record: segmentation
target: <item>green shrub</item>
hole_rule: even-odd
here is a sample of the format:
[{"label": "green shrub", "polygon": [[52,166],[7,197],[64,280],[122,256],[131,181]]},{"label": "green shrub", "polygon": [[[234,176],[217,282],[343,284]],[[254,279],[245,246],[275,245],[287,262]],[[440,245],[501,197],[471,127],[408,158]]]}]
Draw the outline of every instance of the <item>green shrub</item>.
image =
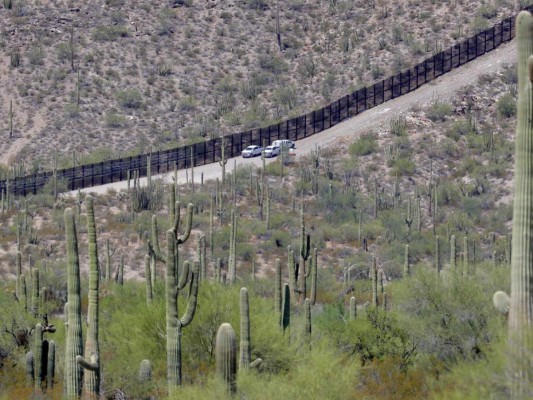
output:
[{"label": "green shrub", "polygon": [[351,156],[363,156],[371,154],[378,150],[377,135],[373,132],[367,132],[369,133],[362,134],[361,137],[351,144],[349,148],[349,152]]},{"label": "green shrub", "polygon": [[514,117],[516,114],[517,105],[516,104],[516,99],[510,94],[505,94],[498,100],[496,105],[497,107],[497,111],[499,116],[507,118]]},{"label": "green shrub", "polygon": [[416,164],[408,158],[402,157],[397,159],[392,162],[392,175],[397,176],[409,176],[413,175],[416,169]]},{"label": "green shrub", "polygon": [[117,114],[115,109],[111,109],[106,112],[105,119],[105,125],[108,127],[113,128],[117,128],[122,127],[126,125],[126,119],[124,115]]},{"label": "green shrub", "polygon": [[92,35],[93,39],[97,41],[114,41],[121,37],[127,37],[129,34],[127,27],[124,25],[113,25],[109,26],[105,25],[100,25],[95,28]]},{"label": "green shrub", "polygon": [[120,91],[116,94],[116,97],[122,107],[136,109],[140,108],[142,105],[142,96],[140,92],[136,89],[128,89]]},{"label": "green shrub", "polygon": [[427,109],[426,114],[429,119],[434,122],[441,122],[445,120],[447,116],[451,115],[453,111],[452,106],[448,103],[440,100],[436,100],[431,103],[429,108]]}]

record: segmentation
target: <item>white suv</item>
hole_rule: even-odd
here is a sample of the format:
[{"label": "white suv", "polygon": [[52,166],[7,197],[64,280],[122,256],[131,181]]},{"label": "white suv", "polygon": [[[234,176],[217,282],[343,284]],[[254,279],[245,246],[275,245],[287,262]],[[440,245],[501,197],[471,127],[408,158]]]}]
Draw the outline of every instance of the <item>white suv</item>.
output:
[{"label": "white suv", "polygon": [[283,140],[276,140],[272,142],[272,146],[281,147],[279,148],[286,149],[295,149],[295,144],[294,142],[290,140],[285,139]]}]

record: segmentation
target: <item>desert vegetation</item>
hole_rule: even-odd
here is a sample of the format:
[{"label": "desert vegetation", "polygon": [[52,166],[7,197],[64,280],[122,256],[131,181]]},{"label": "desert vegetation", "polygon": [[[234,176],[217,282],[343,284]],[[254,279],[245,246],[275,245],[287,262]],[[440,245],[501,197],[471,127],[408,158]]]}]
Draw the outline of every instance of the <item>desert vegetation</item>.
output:
[{"label": "desert vegetation", "polygon": [[[0,202],[0,305],[0,398],[106,398],[110,399],[189,398],[199,399],[230,398],[269,399],[284,396],[337,399],[446,399],[527,398],[530,388],[529,314],[523,312],[522,295],[529,296],[521,232],[528,223],[519,205],[527,202],[530,194],[512,190],[516,174],[517,187],[528,187],[530,150],[524,137],[531,128],[525,83],[531,85],[526,61],[532,50],[522,45],[518,65],[508,64],[499,74],[483,75],[449,101],[436,98],[428,105],[419,105],[356,138],[296,158],[285,155],[259,167],[232,168],[231,163],[221,162],[222,180],[189,180],[185,185],[167,184],[153,176],[142,186],[134,175],[126,190],[99,194],[61,194],[50,184],[40,194],[18,199],[3,193]],[[109,108],[104,117],[116,129],[131,128],[132,115],[154,115],[141,89],[132,87],[112,88],[118,108]],[[112,24],[93,27],[91,39],[109,46],[123,45],[128,55],[131,27],[117,14]],[[80,83],[82,78],[72,50],[79,36],[72,34],[60,53]],[[255,1],[233,6],[247,16],[272,11],[272,5]],[[165,12],[193,14],[204,7],[190,1],[171,2]],[[363,6],[381,13],[380,21],[390,19],[387,4],[346,2],[347,11]],[[149,16],[157,7],[110,0],[103,9],[141,9]],[[13,20],[39,15],[5,1],[3,12]],[[288,33],[274,27],[272,45],[281,46],[283,58],[291,47],[283,47]],[[518,39],[530,42],[531,15],[522,14],[517,25],[525,26]],[[171,64],[159,64],[154,84],[177,73]],[[24,55],[11,51],[11,74],[25,64]],[[341,2],[329,2],[326,20],[337,15]],[[290,2],[294,15],[313,6],[304,2]],[[157,36],[169,41],[175,25],[169,24]],[[54,11],[58,6],[37,1],[34,6]],[[445,6],[460,9],[467,2],[456,1]],[[496,17],[500,8],[481,16],[486,19]],[[290,81],[283,81],[287,97],[291,97]],[[189,108],[204,96],[186,100]],[[80,122],[85,111],[72,109]],[[204,10],[217,10],[218,3],[208,4]],[[82,11],[59,2],[74,14]],[[514,151],[514,140],[525,144]]]},{"label": "desert vegetation", "polygon": [[[496,75],[485,75],[448,102],[436,98],[430,105],[417,107],[353,141],[322,148],[305,157],[284,157],[263,166],[233,169],[224,163],[225,181],[189,182],[185,185],[164,185],[154,176],[147,188],[132,180],[129,190],[98,195],[54,196],[51,187],[36,196],[2,201],[1,267],[3,276],[0,347],[2,394],[8,398],[26,398],[35,393],[45,398],[62,398],[64,393],[111,398],[221,398],[228,397],[275,398],[284,395],[336,398],[467,398],[508,397],[509,389],[505,359],[506,321],[492,305],[492,293],[510,288],[513,145],[516,116],[508,98],[517,99],[517,69],[511,65]],[[54,348],[55,367],[37,370],[38,360]],[[86,367],[83,381],[78,377],[80,364]]]}]

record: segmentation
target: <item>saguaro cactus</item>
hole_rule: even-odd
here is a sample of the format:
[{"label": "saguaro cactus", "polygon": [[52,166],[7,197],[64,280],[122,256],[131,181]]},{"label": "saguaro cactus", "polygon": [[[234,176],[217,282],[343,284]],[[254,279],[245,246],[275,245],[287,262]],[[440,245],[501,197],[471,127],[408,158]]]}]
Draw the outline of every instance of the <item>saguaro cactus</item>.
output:
[{"label": "saguaro cactus", "polygon": [[279,259],[275,259],[275,287],[274,298],[275,310],[279,324],[281,324],[282,304],[282,284],[281,267],[281,263]]},{"label": "saguaro cactus", "polygon": [[231,228],[229,248],[229,253],[228,266],[230,283],[233,284],[236,280],[236,246],[237,224],[237,220],[235,215],[235,211],[236,210],[232,209],[231,214]]},{"label": "saguaro cactus", "polygon": [[410,272],[409,255],[409,245],[405,245],[404,262],[404,264],[403,277],[406,278],[410,276]]},{"label": "saguaro cactus", "polygon": [[244,287],[240,289],[240,351],[239,372],[246,372],[250,370],[251,356],[250,327],[249,304],[248,292],[247,288]]},{"label": "saguaro cactus", "polygon": [[56,348],[55,343],[52,339],[51,341],[50,339],[48,348],[47,371],[47,388],[52,389],[54,384],[55,370],[55,350]]},{"label": "saguaro cactus", "polygon": [[310,344],[312,331],[311,310],[311,303],[310,299],[306,298],[304,302],[304,340]]},{"label": "saguaro cactus", "polygon": [[356,319],[357,313],[356,299],[352,296],[350,299],[349,312],[349,320],[351,321]]},{"label": "saguaro cactus", "polygon": [[142,361],[140,365],[139,372],[139,381],[142,382],[147,382],[151,380],[152,374],[152,369],[151,362],[147,359],[142,360]]},{"label": "saguaro cactus", "polygon": [[152,303],[153,299],[153,293],[151,276],[150,269],[150,257],[149,255],[145,255],[145,281],[146,297],[147,303],[148,305]]},{"label": "saguaro cactus", "polygon": [[435,268],[437,272],[437,275],[439,275],[441,270],[440,255],[440,240],[439,236],[436,236],[435,239],[435,254],[434,258]]},{"label": "saguaro cactus", "polygon": [[236,337],[235,331],[229,323],[223,323],[219,328],[217,333],[215,349],[216,367],[217,375],[226,385],[228,392],[233,393],[236,391],[237,354]]},{"label": "saguaro cactus", "polygon": [[309,275],[311,271],[306,268],[306,262],[310,255],[310,235],[306,234],[305,228],[304,211],[304,206],[302,201],[300,212],[300,258],[298,278],[299,294],[299,303],[302,304],[307,296],[306,289],[306,279]]},{"label": "saguaro cactus", "polygon": [[181,385],[182,378],[181,371],[181,343],[182,329],[189,325],[192,321],[196,310],[198,287],[199,264],[196,260],[193,264],[193,271],[191,278],[189,296],[186,310],[184,315],[180,318],[178,312],[178,301],[179,291],[185,287],[188,281],[189,271],[189,265],[187,261],[183,265],[183,270],[178,283],[178,274],[179,256],[178,247],[187,241],[190,235],[192,225],[193,205],[189,203],[187,211],[187,223],[183,234],[179,236],[178,232],[180,223],[180,209],[179,202],[176,202],[176,209],[174,225],[166,234],[167,239],[166,264],[166,281],[165,285],[166,305],[167,356],[167,379],[169,395],[170,398],[175,397],[179,385]]},{"label": "saguaro cactus", "polygon": [[313,253],[313,255],[311,261],[311,292],[310,299],[311,305],[316,305],[317,290],[318,268],[318,252],[317,248],[314,248]]},{"label": "saguaro cactus", "polygon": [[64,376],[65,399],[77,399],[81,394],[83,373],[83,369],[76,363],[76,356],[83,355],[82,338],[81,309],[80,288],[80,272],[77,240],[74,214],[71,208],[67,208],[64,213],[66,238],[67,262],[67,296],[68,301],[65,308],[66,312],[66,340]]},{"label": "saguaro cactus", "polygon": [[533,17],[528,11],[521,11],[518,15],[516,21],[516,30],[518,54],[518,89],[517,126],[515,144],[515,170],[512,236],[511,271],[511,290],[508,325],[509,333],[508,350],[511,381],[511,399],[523,399],[530,398],[533,385],[533,361],[531,354],[533,347],[532,325],[533,325],[533,200],[532,192],[533,178]]},{"label": "saguaro cactus", "polygon": [[33,351],[29,350],[26,354],[25,359],[25,367],[27,383],[30,385],[33,383],[35,374],[34,363],[34,356]]},{"label": "saguaro cactus", "polygon": [[377,307],[378,306],[378,302],[377,275],[377,267],[376,263],[377,263],[376,259],[373,255],[372,257],[371,264],[371,268],[372,290],[372,296],[371,303],[372,305]]},{"label": "saguaro cactus", "polygon": [[290,287],[286,282],[284,285],[282,315],[281,319],[282,327],[283,331],[284,331],[290,327],[290,318],[291,298]]},{"label": "saguaro cactus", "polygon": [[[83,390],[87,399],[96,399],[99,397],[100,385],[100,370],[99,345],[98,341],[99,331],[99,301],[98,297],[99,291],[99,278],[100,274],[99,267],[93,200],[91,196],[86,196],[88,246],[89,264],[88,314],[87,321],[87,336],[85,346],[85,351],[86,359],[81,355],[76,355],[76,362],[85,369]],[[121,259],[121,265],[123,265],[123,259]]]},{"label": "saguaro cactus", "polygon": [[451,235],[450,240],[450,268],[452,271],[455,270],[456,266],[456,239],[455,235]]}]

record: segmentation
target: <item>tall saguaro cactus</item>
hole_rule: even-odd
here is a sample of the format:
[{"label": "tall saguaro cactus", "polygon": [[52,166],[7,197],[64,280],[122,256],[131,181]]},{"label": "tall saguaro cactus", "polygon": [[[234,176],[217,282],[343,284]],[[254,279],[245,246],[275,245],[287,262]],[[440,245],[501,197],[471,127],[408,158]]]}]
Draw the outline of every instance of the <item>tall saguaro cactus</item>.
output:
[{"label": "tall saguaro cactus", "polygon": [[301,204],[300,215],[300,258],[298,278],[299,294],[299,303],[302,304],[307,297],[306,288],[306,279],[309,275],[311,271],[306,268],[306,262],[309,258],[310,254],[310,235],[306,235],[304,215],[304,211],[303,200]]},{"label": "tall saguaro cactus", "polygon": [[378,278],[377,263],[376,257],[373,256],[371,262],[371,268],[372,290],[372,296],[371,303],[372,305],[377,307],[378,305],[378,295],[377,282]]},{"label": "tall saguaro cactus", "polygon": [[82,387],[83,369],[77,364],[76,357],[83,354],[82,335],[81,309],[80,288],[80,272],[77,240],[74,214],[72,208],[68,208],[64,211],[66,239],[67,261],[67,303],[65,308],[66,314],[66,339],[64,375],[64,393],[66,399],[77,399],[81,394]]},{"label": "tall saguaro cactus", "polygon": [[192,225],[193,205],[189,204],[187,210],[187,222],[183,234],[179,236],[178,232],[180,223],[180,209],[179,202],[176,202],[176,209],[174,225],[166,234],[167,239],[166,264],[166,281],[165,285],[166,305],[167,356],[167,380],[169,396],[171,398],[175,397],[179,385],[181,385],[182,378],[181,371],[181,343],[182,329],[189,325],[193,320],[196,309],[198,289],[199,269],[199,262],[195,261],[193,264],[193,272],[191,276],[188,302],[185,314],[180,318],[178,312],[178,303],[179,291],[185,287],[188,281],[189,271],[189,264],[185,261],[181,276],[178,283],[179,246],[187,241],[190,235]]},{"label": "tall saguaro cactus", "polygon": [[236,279],[236,247],[237,225],[237,219],[235,215],[235,211],[236,210],[232,209],[231,214],[231,228],[229,248],[229,253],[228,266],[230,282],[231,284],[235,283]]},{"label": "tall saguaro cactus", "polygon": [[518,89],[517,126],[515,144],[515,168],[511,268],[511,291],[508,322],[509,336],[509,362],[511,381],[511,399],[530,399],[533,388],[533,359],[531,355],[533,348],[533,200],[532,192],[533,188],[533,16],[527,11],[521,11],[516,18],[516,30],[518,54]]},{"label": "tall saguaro cactus", "polygon": [[98,338],[99,336],[99,301],[98,297],[99,291],[99,281],[100,271],[98,258],[97,241],[95,223],[93,200],[92,196],[87,196],[85,200],[86,204],[89,265],[88,313],[87,322],[87,336],[85,346],[85,351],[86,359],[81,355],[76,356],[77,363],[86,370],[84,374],[84,385],[83,390],[87,399],[96,399],[99,397],[100,385],[100,359]]},{"label": "tall saguaro cactus", "polygon": [[249,301],[247,288],[244,287],[240,289],[240,349],[239,372],[245,372],[249,371],[251,362],[251,352],[250,329]]},{"label": "tall saguaro cactus", "polygon": [[282,284],[281,267],[281,263],[279,259],[275,259],[275,287],[274,298],[275,310],[279,325],[281,323],[282,307]]}]

